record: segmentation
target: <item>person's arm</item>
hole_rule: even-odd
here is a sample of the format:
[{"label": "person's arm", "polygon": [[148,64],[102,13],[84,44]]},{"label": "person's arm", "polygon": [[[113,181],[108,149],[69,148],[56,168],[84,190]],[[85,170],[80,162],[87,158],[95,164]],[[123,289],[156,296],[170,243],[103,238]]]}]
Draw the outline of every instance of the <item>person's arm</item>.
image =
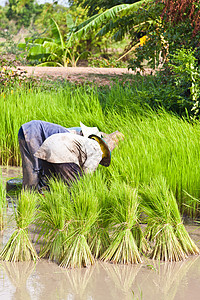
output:
[{"label": "person's arm", "polygon": [[100,146],[96,141],[91,139],[87,139],[86,144],[85,142],[86,156],[87,157],[82,167],[85,174],[94,172],[97,168],[99,164],[102,159],[102,152]]}]

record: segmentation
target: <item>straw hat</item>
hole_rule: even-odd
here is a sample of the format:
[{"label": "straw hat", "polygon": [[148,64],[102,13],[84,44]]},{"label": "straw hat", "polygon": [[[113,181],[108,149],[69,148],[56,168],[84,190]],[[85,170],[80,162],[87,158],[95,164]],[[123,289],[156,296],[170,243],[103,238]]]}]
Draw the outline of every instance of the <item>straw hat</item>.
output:
[{"label": "straw hat", "polygon": [[111,153],[113,150],[117,145],[119,141],[124,139],[124,135],[118,131],[116,131],[110,134],[107,134],[103,132],[100,132],[98,128],[96,127],[88,127],[81,122],[80,123],[81,129],[84,137],[87,137],[96,140],[99,144],[101,148],[102,153],[103,151],[102,158],[100,164],[107,167],[110,165],[111,159]]},{"label": "straw hat", "polygon": [[101,132],[100,133],[102,137],[100,137],[96,135],[93,134],[89,136],[88,137],[97,141],[99,144],[101,148],[102,153],[103,151],[102,158],[100,164],[106,167],[107,167],[110,165],[111,161],[111,153],[117,145],[118,145],[119,141],[124,139],[124,135],[120,132],[119,131],[115,131],[114,133],[108,134]]}]

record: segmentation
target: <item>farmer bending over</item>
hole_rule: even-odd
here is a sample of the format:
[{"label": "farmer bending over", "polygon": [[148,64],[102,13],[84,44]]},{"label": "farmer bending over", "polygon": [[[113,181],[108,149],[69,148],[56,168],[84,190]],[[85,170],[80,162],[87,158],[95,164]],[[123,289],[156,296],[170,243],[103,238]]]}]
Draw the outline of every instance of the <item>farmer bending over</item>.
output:
[{"label": "farmer bending over", "polygon": [[53,176],[63,179],[69,186],[71,182],[75,181],[85,173],[87,173],[95,171],[99,164],[108,167],[111,161],[111,152],[119,142],[119,139],[123,139],[123,134],[117,131],[110,134],[106,134],[99,131],[97,127],[88,127],[80,122],[81,127],[66,128],[56,124],[38,120],[34,120],[22,125],[19,131],[18,136],[19,143],[22,160],[23,176],[23,187],[33,188],[39,190],[43,187],[47,187],[49,178]]}]

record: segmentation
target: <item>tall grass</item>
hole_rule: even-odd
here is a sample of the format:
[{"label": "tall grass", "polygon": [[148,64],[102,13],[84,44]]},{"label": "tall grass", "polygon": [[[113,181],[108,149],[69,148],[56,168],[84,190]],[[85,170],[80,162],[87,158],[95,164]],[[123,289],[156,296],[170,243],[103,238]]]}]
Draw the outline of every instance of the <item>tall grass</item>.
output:
[{"label": "tall grass", "polygon": [[[195,216],[198,206],[198,202],[193,200],[192,197],[200,199],[200,178],[199,174],[200,164],[200,156],[199,152],[200,144],[200,124],[197,122],[192,124],[187,121],[165,111],[161,110],[157,113],[150,110],[147,105],[143,106],[140,100],[139,93],[129,86],[125,88],[119,85],[116,85],[107,90],[98,91],[94,88],[86,86],[76,87],[67,84],[60,88],[49,91],[41,88],[28,90],[23,89],[14,91],[13,94],[6,94],[6,99],[1,96],[0,107],[0,117],[2,121],[2,129],[0,132],[0,158],[1,164],[19,165],[21,161],[17,137],[18,130],[22,124],[33,119],[39,119],[60,124],[67,127],[78,126],[80,121],[89,126],[97,126],[101,130],[107,132],[115,131],[117,129],[123,132],[125,139],[112,153],[112,162],[110,168],[99,167],[100,171],[105,174],[109,180],[119,179],[129,184],[133,183],[137,184],[144,183],[148,184],[153,177],[163,175],[166,179],[176,198],[180,209],[182,213],[190,211],[191,215]],[[185,204],[192,208],[188,209]],[[192,196],[188,197],[187,193]]]}]

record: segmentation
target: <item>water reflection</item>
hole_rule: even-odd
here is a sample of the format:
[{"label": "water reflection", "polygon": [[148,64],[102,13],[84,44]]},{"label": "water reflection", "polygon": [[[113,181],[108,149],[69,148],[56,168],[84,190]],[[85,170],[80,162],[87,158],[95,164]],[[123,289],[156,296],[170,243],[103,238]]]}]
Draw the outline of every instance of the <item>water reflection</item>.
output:
[{"label": "water reflection", "polygon": [[[145,280],[140,280],[140,287],[146,298],[148,294],[150,295],[148,299],[157,299],[170,300],[177,299],[177,292],[178,290],[182,293],[185,287],[185,283],[187,280],[188,273],[191,269],[194,264],[200,264],[199,256],[195,256],[181,262],[169,263],[151,261],[149,267],[153,268],[147,272],[142,273],[139,278]],[[145,278],[144,273],[146,273],[146,277]],[[183,297],[182,299],[187,299]]]},{"label": "water reflection", "polygon": [[77,269],[73,269],[69,270],[60,268],[55,264],[44,261],[37,264],[37,277],[36,279],[39,284],[40,288],[40,294],[39,299],[46,299],[48,294],[48,300],[61,299],[90,299],[88,298],[91,294],[91,283],[93,279],[91,278],[96,268],[95,266],[90,268]]},{"label": "water reflection", "polygon": [[135,282],[136,277],[138,274],[142,266],[141,264],[135,265],[120,265],[105,263],[101,263],[101,267],[106,271],[107,275],[112,281],[116,289],[117,288],[118,289],[118,293],[122,293],[123,295],[123,299],[128,299],[132,296],[133,296],[134,291],[133,291],[132,287]]},{"label": "water reflection", "polygon": [[1,262],[0,267],[1,265],[2,270],[7,276],[10,282],[11,286],[15,288],[12,295],[10,295],[10,299],[16,300],[27,299],[27,300],[31,299],[30,293],[27,289],[27,280],[34,270],[36,265],[32,262],[25,263],[23,262],[14,263],[6,262]]},{"label": "water reflection", "polygon": [[64,269],[55,264],[44,260],[40,261],[36,264],[32,262],[22,262],[16,263],[0,262],[0,299],[8,299],[22,300],[37,299],[41,300],[46,299],[52,300],[57,299],[82,300],[106,300],[111,299],[115,300],[152,299],[161,300],[189,299],[184,296],[193,293],[192,299],[197,299],[200,291],[200,257],[194,257],[182,262],[170,263],[146,262],[142,264],[129,266],[125,265],[117,265],[106,263],[98,262],[93,266],[89,268],[75,269]]}]

